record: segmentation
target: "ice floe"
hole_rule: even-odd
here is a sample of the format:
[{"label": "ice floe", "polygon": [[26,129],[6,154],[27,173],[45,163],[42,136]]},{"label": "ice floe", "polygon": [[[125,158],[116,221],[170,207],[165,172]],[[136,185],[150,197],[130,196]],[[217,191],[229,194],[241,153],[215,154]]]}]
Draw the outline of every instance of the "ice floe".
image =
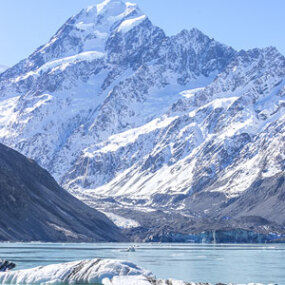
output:
[{"label": "ice floe", "polygon": [[[96,259],[92,260],[88,260],[76,261],[67,263],[36,267],[36,268],[14,271],[4,272],[0,273],[0,284],[71,284],[83,284],[118,285],[198,285],[206,285],[202,283],[189,283],[182,281],[168,279],[170,280],[159,280],[149,271],[143,269],[130,262],[117,260],[105,259]],[[250,285],[263,285],[258,283],[251,283]],[[212,285],[208,282],[207,285]]]}]

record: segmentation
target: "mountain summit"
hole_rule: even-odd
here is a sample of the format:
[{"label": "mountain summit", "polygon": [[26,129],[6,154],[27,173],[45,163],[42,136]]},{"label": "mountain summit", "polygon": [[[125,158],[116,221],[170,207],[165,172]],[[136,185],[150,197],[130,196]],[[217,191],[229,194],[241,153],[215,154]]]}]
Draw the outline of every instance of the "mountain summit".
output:
[{"label": "mountain summit", "polygon": [[[109,209],[111,204],[116,213],[136,218],[151,210],[173,211],[194,222],[198,219],[225,219],[219,214],[230,205],[244,196],[255,183],[281,175],[284,170],[285,161],[283,131],[284,127],[285,59],[276,49],[272,48],[237,51],[212,39],[197,29],[185,30],[174,36],[168,37],[162,29],[153,25],[146,15],[134,4],[113,0],[109,0],[83,10],[77,15],[70,18],[48,42],[18,64],[0,75],[0,141],[33,158],[42,166],[49,170],[64,187],[91,205]],[[273,223],[271,213],[264,211],[255,215]],[[227,212],[226,216],[231,226],[240,223]],[[240,216],[247,216],[247,209]],[[138,216],[134,209],[142,211]],[[279,221],[277,226],[281,226],[284,221]],[[126,208],[132,210],[126,214]]]}]

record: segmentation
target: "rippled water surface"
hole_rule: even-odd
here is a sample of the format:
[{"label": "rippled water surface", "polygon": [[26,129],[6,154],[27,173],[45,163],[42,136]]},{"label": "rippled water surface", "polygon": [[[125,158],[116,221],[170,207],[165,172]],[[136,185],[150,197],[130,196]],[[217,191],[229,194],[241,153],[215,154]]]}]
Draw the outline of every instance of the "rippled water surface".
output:
[{"label": "rippled water surface", "polygon": [[281,285],[285,285],[285,245],[204,245],[182,244],[137,244],[136,252],[124,252],[131,244],[54,244],[50,243],[46,244],[35,243],[27,244],[16,243],[16,244],[5,243],[0,245],[0,259],[7,259],[16,263],[18,269],[30,268],[35,266],[66,262],[76,260],[98,258],[107,258],[129,260],[146,269],[150,270],[159,278],[172,278],[187,281],[203,282],[246,283],[252,282],[269,283],[275,283]]}]

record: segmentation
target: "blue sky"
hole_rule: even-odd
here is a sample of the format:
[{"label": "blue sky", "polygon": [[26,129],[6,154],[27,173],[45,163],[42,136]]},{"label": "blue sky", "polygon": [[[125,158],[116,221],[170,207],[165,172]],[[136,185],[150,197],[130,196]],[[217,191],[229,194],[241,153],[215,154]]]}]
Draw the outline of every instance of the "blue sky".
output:
[{"label": "blue sky", "polygon": [[[206,34],[237,49],[246,49],[257,47],[275,46],[285,55],[285,23],[284,18],[285,0],[137,0],[129,2],[136,2],[155,24],[163,28],[168,35],[175,34],[184,28],[189,29],[195,27],[201,30]],[[1,37],[0,50],[0,63],[10,66],[29,55],[39,46],[45,43],[71,15],[75,14],[87,6],[101,2],[97,0],[6,0],[0,2],[0,33]]]}]

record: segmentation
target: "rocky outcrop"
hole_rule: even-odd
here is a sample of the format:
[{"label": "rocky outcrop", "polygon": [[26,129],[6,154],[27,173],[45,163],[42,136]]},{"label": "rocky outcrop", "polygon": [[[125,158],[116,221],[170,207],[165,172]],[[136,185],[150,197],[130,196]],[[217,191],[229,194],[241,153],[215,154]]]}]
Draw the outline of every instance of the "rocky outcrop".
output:
[{"label": "rocky outcrop", "polygon": [[5,260],[0,260],[0,272],[4,272],[14,269],[16,266],[16,264],[12,262]]},{"label": "rocky outcrop", "polygon": [[78,200],[60,187],[47,171],[38,166],[36,162],[27,158],[15,151],[0,144],[0,221],[0,241],[38,241],[53,242],[68,241],[81,242],[110,241],[122,241],[126,240],[117,227],[103,214],[87,206],[82,202]]}]

